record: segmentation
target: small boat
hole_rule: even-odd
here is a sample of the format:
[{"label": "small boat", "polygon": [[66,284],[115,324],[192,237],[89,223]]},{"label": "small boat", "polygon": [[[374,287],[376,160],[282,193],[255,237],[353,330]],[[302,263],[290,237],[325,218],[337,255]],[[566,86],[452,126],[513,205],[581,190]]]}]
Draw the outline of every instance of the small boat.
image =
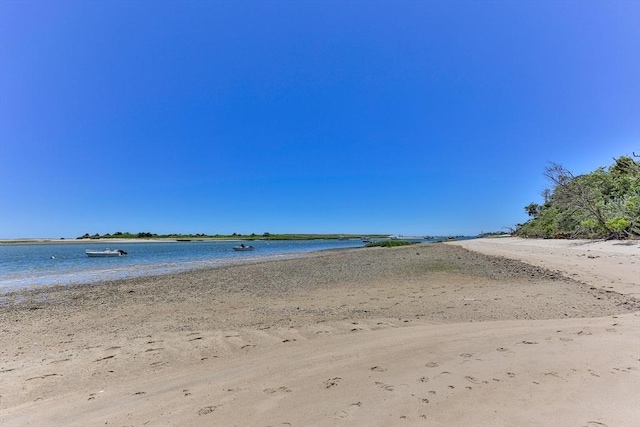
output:
[{"label": "small boat", "polygon": [[255,247],[251,246],[246,246],[243,244],[239,245],[241,246],[234,246],[233,249],[235,251],[253,251]]},{"label": "small boat", "polygon": [[86,250],[85,252],[88,257],[116,257],[128,255],[126,251],[120,249],[112,250],[108,248],[104,250]]}]

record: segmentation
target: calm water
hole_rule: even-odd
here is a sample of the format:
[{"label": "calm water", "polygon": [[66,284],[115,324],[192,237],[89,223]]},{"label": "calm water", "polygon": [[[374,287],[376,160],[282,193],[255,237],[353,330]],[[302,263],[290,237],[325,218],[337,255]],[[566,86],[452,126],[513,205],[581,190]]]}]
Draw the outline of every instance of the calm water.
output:
[{"label": "calm water", "polygon": [[[305,252],[337,248],[362,247],[363,243],[358,240],[302,240],[298,241],[262,241],[244,242],[254,246],[255,250],[251,252],[234,252],[232,247],[240,242],[156,242],[122,243],[113,242],[48,244],[0,244],[0,294],[21,289],[43,286],[88,283],[112,279],[163,274],[193,269],[269,259],[293,257],[297,254]],[[85,253],[86,249],[102,250],[107,247],[126,250],[129,255],[124,257],[104,258],[88,258]]]}]

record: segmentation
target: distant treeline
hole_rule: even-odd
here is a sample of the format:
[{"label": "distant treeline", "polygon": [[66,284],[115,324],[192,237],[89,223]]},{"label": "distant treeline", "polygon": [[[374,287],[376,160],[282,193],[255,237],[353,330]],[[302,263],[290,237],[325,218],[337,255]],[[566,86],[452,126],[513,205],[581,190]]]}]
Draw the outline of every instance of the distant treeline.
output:
[{"label": "distant treeline", "polygon": [[[221,234],[207,234],[203,233],[195,234],[159,234],[148,232],[131,233],[118,231],[114,233],[100,234],[91,234],[87,233],[82,236],[77,237],[77,239],[107,239],[111,238],[124,239],[175,239],[186,240],[209,239],[228,239],[251,240],[302,240],[325,239],[359,239],[363,235],[327,234],[274,234],[267,232],[260,234],[253,233],[249,234],[244,234],[234,233],[229,235]],[[367,235],[367,237],[374,238],[379,238],[388,237],[388,235]]]},{"label": "distant treeline", "polygon": [[545,169],[545,175],[553,186],[543,191],[544,202],[542,204],[532,203],[524,208],[530,217],[526,223],[517,225],[515,235],[523,237],[548,238],[628,239],[640,239],[640,163],[630,157],[622,156],[607,168],[601,167],[590,173],[576,176],[559,164],[553,163]]}]

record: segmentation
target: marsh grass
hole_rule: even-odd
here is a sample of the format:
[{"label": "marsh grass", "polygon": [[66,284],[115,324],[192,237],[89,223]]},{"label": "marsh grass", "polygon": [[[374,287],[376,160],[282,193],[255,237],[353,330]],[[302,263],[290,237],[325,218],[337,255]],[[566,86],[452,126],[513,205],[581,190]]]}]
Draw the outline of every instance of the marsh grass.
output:
[{"label": "marsh grass", "polygon": [[416,244],[419,242],[410,242],[402,240],[388,240],[384,241],[372,242],[365,245],[365,247],[393,247],[404,246]]}]

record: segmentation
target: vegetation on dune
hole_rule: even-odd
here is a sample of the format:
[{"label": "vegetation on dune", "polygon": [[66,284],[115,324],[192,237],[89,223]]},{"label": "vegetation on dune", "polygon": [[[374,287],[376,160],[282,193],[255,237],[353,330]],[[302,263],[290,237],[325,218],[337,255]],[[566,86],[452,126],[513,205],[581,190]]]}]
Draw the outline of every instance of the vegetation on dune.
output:
[{"label": "vegetation on dune", "polygon": [[552,188],[544,190],[542,194],[545,200],[543,204],[531,203],[525,209],[530,218],[525,224],[518,224],[514,234],[521,237],[550,238],[574,238],[635,239],[640,238],[640,162],[626,156],[622,156],[607,168],[601,167],[590,173],[576,176],[559,164],[551,163],[545,170],[545,175],[552,184]]},{"label": "vegetation on dune", "polygon": [[417,242],[411,242],[403,240],[383,240],[385,241],[371,242],[366,244],[365,247],[392,247],[403,246],[415,244],[419,243]]}]

